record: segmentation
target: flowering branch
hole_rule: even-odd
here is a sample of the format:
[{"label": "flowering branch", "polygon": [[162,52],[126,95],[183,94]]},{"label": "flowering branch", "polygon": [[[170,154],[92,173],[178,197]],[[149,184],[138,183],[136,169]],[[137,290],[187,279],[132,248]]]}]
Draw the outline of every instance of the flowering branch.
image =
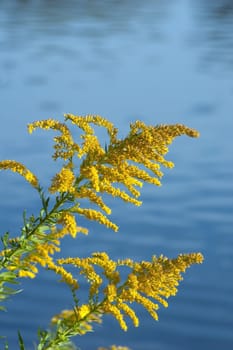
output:
[{"label": "flowering branch", "polygon": [[[165,159],[169,146],[176,137],[183,135],[198,137],[198,132],[181,124],[149,126],[140,121],[131,124],[129,134],[123,139],[118,138],[118,130],[108,120],[97,115],[77,116],[66,113],[64,123],[51,119],[37,121],[27,125],[30,134],[36,129],[53,130],[59,133],[54,139],[54,148],[53,159],[62,161],[61,169],[53,176],[48,187],[50,195],[46,196],[36,175],[20,162],[13,160],[0,160],[0,170],[10,170],[24,177],[38,193],[41,203],[41,210],[37,216],[23,217],[24,224],[20,234],[12,239],[7,231],[2,237],[3,248],[0,252],[0,302],[17,292],[7,284],[16,284],[21,277],[35,278],[38,272],[38,265],[54,272],[68,285],[71,291],[74,304],[73,310],[65,310],[52,318],[50,331],[39,331],[38,350],[51,350],[60,347],[71,349],[70,337],[81,335],[92,330],[92,323],[101,321],[101,316],[108,313],[114,316],[123,330],[127,330],[126,316],[131,319],[136,328],[139,324],[139,319],[132,306],[135,302],[142,305],[154,319],[158,319],[157,311],[160,304],[167,307],[167,298],[177,293],[177,287],[182,278],[182,273],[193,264],[202,262],[204,257],[199,253],[181,254],[175,259],[153,256],[151,261],[134,262],[130,259],[114,261],[104,252],[95,252],[88,258],[70,257],[55,260],[54,256],[60,249],[61,239],[67,234],[75,238],[78,233],[88,234],[88,230],[77,225],[77,218],[81,216],[89,220],[93,220],[117,232],[119,227],[109,219],[111,208],[104,202],[102,195],[107,194],[138,206],[143,203],[139,200],[140,189],[145,182],[160,186],[163,173],[160,166],[172,168],[175,164]],[[89,293],[87,303],[80,305],[78,298],[79,280],[78,276],[83,276],[89,284]],[[103,146],[96,135],[94,127],[103,127],[108,134],[109,142]],[[78,141],[73,137],[69,123],[77,127],[80,132]],[[122,279],[121,266],[129,269],[128,275]],[[24,349],[23,339],[19,333],[20,349]],[[69,266],[75,267],[76,273],[70,271]],[[111,349],[121,349],[112,345]]]}]

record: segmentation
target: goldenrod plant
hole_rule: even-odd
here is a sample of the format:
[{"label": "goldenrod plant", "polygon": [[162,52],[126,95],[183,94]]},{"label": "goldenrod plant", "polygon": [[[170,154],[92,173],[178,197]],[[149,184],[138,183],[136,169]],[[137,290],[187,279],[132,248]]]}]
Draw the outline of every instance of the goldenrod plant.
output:
[{"label": "goldenrod plant", "polygon": [[[79,226],[79,217],[95,221],[114,231],[118,230],[118,225],[110,220],[111,209],[105,202],[106,194],[120,198],[137,206],[141,206],[140,189],[146,182],[160,187],[163,174],[160,166],[172,168],[174,164],[164,158],[168,151],[168,147],[176,137],[183,135],[198,137],[199,133],[195,130],[181,124],[149,126],[140,121],[133,122],[126,137],[119,138],[118,131],[112,123],[98,115],[77,116],[70,114],[66,114],[63,122],[52,119],[36,121],[28,125],[29,134],[38,128],[55,131],[53,160],[60,160],[61,166],[50,182],[47,189],[41,187],[38,177],[24,165],[14,160],[1,160],[0,170],[10,170],[23,176],[38,193],[41,204],[40,213],[28,217],[24,212],[23,219],[23,226],[19,235],[13,237],[7,232],[1,237],[2,245],[0,256],[0,302],[18,292],[15,286],[22,278],[35,278],[39,272],[38,266],[53,271],[70,288],[73,305],[72,310],[62,310],[59,314],[52,317],[49,329],[38,331],[37,350],[76,349],[70,340],[74,337],[93,330],[93,325],[102,321],[102,315],[110,314],[116,319],[123,330],[127,331],[129,318],[135,327],[139,327],[139,319],[134,309],[135,302],[144,307],[153,318],[157,321],[159,305],[168,306],[167,299],[177,293],[177,287],[182,278],[182,273],[193,264],[200,264],[203,260],[201,253],[182,254],[172,259],[162,256],[154,256],[148,261],[134,261],[129,258],[114,260],[105,252],[93,252],[91,256],[83,257],[70,257],[56,258],[56,252],[60,252],[60,242],[65,235],[70,235],[75,239],[78,233],[88,234],[87,228]],[[82,304],[79,300],[79,288],[80,278],[85,278],[89,290],[86,303]],[[103,146],[95,132],[98,127],[106,129],[108,140]],[[23,336],[18,332],[19,350],[25,349]],[[127,350],[127,347],[113,345],[108,348],[114,350]],[[121,269],[129,271],[123,274]],[[0,308],[4,310],[3,303]]]}]

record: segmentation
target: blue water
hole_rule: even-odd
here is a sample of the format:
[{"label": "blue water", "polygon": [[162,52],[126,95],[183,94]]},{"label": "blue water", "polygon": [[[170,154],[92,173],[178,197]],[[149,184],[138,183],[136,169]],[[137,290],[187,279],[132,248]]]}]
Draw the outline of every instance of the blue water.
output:
[{"label": "blue water", "polygon": [[[23,162],[39,176],[44,187],[57,168],[50,159],[53,133],[37,132],[32,135],[27,135],[26,124],[34,120],[53,117],[62,120],[63,113],[84,114],[96,113],[108,118],[126,135],[130,121],[140,119],[150,124],[165,123],[184,123],[199,130],[202,138],[195,140],[184,137],[175,141],[167,157],[176,163],[175,169],[166,171],[162,187],[153,189],[146,185],[142,192],[143,206],[139,209],[112,199],[113,219],[120,225],[120,231],[116,234],[96,225],[91,225],[90,236],[78,238],[76,242],[68,238],[63,245],[64,256],[87,255],[96,250],[106,250],[113,258],[130,257],[137,259],[148,259],[154,254],[164,254],[172,258],[181,252],[200,251],[205,255],[204,265],[193,267],[186,273],[177,297],[170,299],[169,308],[160,310],[160,321],[155,323],[143,309],[138,309],[141,322],[137,329],[130,326],[128,332],[121,331],[114,319],[109,318],[92,333],[74,340],[82,350],[93,350],[101,346],[116,344],[128,346],[133,350],[229,350],[233,349],[233,157],[233,7],[231,1],[174,0],[140,1],[53,1],[33,0],[29,1],[1,0],[0,5],[0,104],[1,108],[0,159],[16,159]],[[64,308],[71,307],[71,300],[65,286],[58,284],[52,274],[43,272],[37,280],[25,280],[22,285],[25,290],[7,303],[8,312],[0,315],[0,334],[7,334],[11,349],[16,349],[17,330],[20,329],[28,349],[33,349],[38,327],[46,328],[52,315]],[[9,230],[15,234],[22,223],[21,214],[25,207],[29,214],[38,210],[38,199],[32,189],[18,176],[7,173],[0,173],[0,207],[2,232]],[[85,296],[84,288],[79,292]]]}]

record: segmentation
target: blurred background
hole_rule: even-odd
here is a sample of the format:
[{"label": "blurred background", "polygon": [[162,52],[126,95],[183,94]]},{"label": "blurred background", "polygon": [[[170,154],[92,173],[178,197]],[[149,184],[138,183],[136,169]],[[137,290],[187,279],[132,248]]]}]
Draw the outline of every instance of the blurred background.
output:
[{"label": "blurred background", "polygon": [[[114,258],[150,259],[153,254],[174,257],[180,253],[200,251],[205,255],[204,265],[193,267],[187,272],[176,297],[169,299],[169,309],[161,309],[159,322],[155,322],[144,309],[136,308],[141,320],[140,327],[136,329],[129,324],[129,332],[123,333],[114,319],[105,317],[102,325],[96,327],[95,332],[75,339],[75,344],[83,350],[95,350],[98,346],[125,345],[134,350],[233,350],[233,181],[233,2],[229,0],[157,0],[137,1],[21,0],[0,0],[0,159],[15,159],[24,163],[39,176],[44,187],[59,166],[51,160],[53,132],[37,131],[32,135],[27,135],[26,124],[37,119],[55,118],[63,121],[63,113],[84,114],[99,114],[115,123],[120,130],[120,135],[126,135],[130,122],[140,119],[149,124],[170,123],[183,123],[200,131],[200,139],[179,138],[172,145],[167,158],[175,162],[176,168],[165,171],[162,188],[144,187],[142,193],[143,207],[137,208],[110,198],[108,202],[113,210],[112,218],[121,228],[117,234],[97,225],[85,223],[90,229],[89,237],[79,236],[76,241],[66,239],[62,246],[64,256],[85,256],[94,251],[105,250]],[[10,349],[17,349],[17,331],[20,330],[28,349],[33,349],[38,328],[46,328],[51,317],[63,309],[72,307],[72,301],[66,286],[59,284],[51,273],[43,271],[37,280],[22,280],[23,292],[7,302],[8,312],[0,314],[0,333],[8,337]],[[22,212],[26,207],[28,215],[38,212],[39,206],[37,195],[21,177],[3,171],[0,175],[0,213],[2,233],[8,230],[16,235],[22,225]],[[80,299],[86,295],[86,286],[81,286]]]}]

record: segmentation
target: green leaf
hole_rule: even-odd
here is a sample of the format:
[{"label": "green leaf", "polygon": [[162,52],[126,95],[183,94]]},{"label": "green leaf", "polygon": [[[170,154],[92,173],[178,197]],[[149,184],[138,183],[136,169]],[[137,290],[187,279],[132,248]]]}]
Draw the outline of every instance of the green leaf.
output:
[{"label": "green leaf", "polygon": [[4,248],[7,248],[9,243],[9,232],[5,232],[3,236],[1,236],[1,240],[3,244]]},{"label": "green leaf", "polygon": [[44,348],[44,347],[49,339],[49,335],[48,331],[44,330],[38,329],[38,335],[39,343],[37,347],[37,350],[43,350]]},{"label": "green leaf", "polygon": [[20,283],[14,280],[17,278],[17,277],[15,273],[10,271],[6,271],[1,273],[0,274],[0,282],[5,281],[3,282],[8,282],[17,284]]},{"label": "green leaf", "polygon": [[43,207],[40,211],[40,217],[41,219],[45,216],[43,215],[46,215],[46,212],[44,208]]},{"label": "green leaf", "polygon": [[41,225],[38,227],[38,231],[41,233],[45,233],[45,232],[50,230],[51,229],[50,226],[46,225]]},{"label": "green leaf", "polygon": [[20,350],[26,350],[25,347],[23,339],[19,331],[18,332],[18,337]]}]

